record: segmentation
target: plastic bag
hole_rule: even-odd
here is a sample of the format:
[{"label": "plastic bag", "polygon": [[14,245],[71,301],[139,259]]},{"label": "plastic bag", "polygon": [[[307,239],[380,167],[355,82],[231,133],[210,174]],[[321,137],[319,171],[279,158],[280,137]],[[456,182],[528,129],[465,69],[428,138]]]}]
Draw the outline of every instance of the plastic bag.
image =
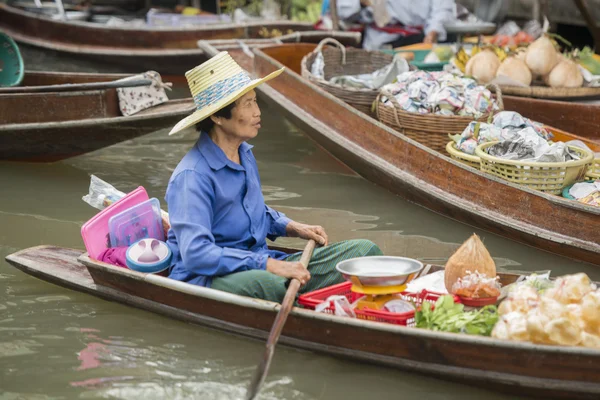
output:
[{"label": "plastic bag", "polygon": [[111,185],[94,175],[91,175],[91,180],[88,194],[82,197],[82,200],[95,208],[102,210],[125,196],[125,193],[118,190]]},{"label": "plastic bag", "polygon": [[347,317],[356,318],[353,308],[346,297],[341,295],[334,295],[329,297],[322,303],[316,306],[315,309],[316,312],[325,312],[329,307],[333,307],[334,311],[334,315]]},{"label": "plastic bag", "polygon": [[[91,179],[88,194],[82,197],[82,200],[95,208],[102,210],[124,197],[126,194],[118,190],[113,186],[94,175],[91,175]],[[168,237],[168,232],[170,228],[169,214],[163,210],[161,210],[162,223],[165,237]]]},{"label": "plastic bag", "polygon": [[452,287],[452,293],[461,296],[471,298],[475,298],[496,297],[500,295],[500,284],[497,276],[491,277],[476,271],[459,278]]}]

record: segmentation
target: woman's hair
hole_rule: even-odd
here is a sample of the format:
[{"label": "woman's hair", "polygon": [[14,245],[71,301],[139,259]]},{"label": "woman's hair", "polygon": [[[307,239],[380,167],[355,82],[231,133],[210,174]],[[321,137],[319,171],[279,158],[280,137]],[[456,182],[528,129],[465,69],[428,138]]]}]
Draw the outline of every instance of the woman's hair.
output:
[{"label": "woman's hair", "polygon": [[[227,119],[232,119],[232,109],[236,107],[236,102],[233,102],[214,113],[213,115],[217,117],[221,117]],[[209,116],[202,121],[196,124],[196,131],[201,132],[207,132],[207,133],[211,131],[215,124]]]}]

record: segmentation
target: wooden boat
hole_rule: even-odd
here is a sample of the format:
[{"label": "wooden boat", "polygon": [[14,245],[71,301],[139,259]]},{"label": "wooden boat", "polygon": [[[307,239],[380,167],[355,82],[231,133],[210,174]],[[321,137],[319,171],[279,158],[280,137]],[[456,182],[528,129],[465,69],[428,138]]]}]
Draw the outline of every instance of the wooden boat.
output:
[{"label": "wooden boat", "polygon": [[[318,144],[364,177],[407,199],[451,218],[532,246],[557,254],[600,266],[600,208],[587,205],[513,184],[473,169],[451,159],[445,154],[435,152],[349,106],[297,74],[302,57],[315,46],[308,44],[285,44],[261,49],[254,49],[255,56],[252,60],[243,51],[230,50],[231,55],[245,68],[253,68],[256,75],[263,76],[286,65],[290,66],[282,75],[257,89],[264,99],[271,102]],[[597,145],[587,141],[599,151]]]},{"label": "wooden boat", "polygon": [[[318,42],[327,37],[333,37],[347,45],[359,45],[361,34],[353,32],[315,31],[312,24],[288,21],[266,22],[257,22],[242,24],[209,24],[197,26],[172,28],[109,27],[96,23],[56,20],[46,16],[25,11],[0,2],[0,29],[20,43],[58,52],[74,57],[92,58],[103,63],[119,64],[133,72],[144,70],[153,70],[165,74],[182,74],[206,60],[202,51],[197,46],[197,40],[252,39],[261,39],[260,32],[264,27],[269,31],[278,30],[285,34],[290,31],[297,32],[274,40],[294,42],[303,41]],[[226,49],[228,45],[220,43],[221,49]]]},{"label": "wooden boat", "polygon": [[[287,345],[369,363],[397,368],[519,395],[533,395],[541,398],[596,399],[600,397],[600,351],[586,348],[539,345],[522,342],[503,341],[491,338],[431,331],[384,323],[334,316],[294,307],[288,318],[280,342]],[[9,255],[6,259],[13,266],[40,279],[65,287],[186,321],[197,323],[236,334],[262,339],[266,339],[280,304],[254,299],[176,281],[157,275],[144,274],[92,260],[80,251],[51,246],[37,246]],[[503,284],[513,282],[518,275],[502,274]]]},{"label": "wooden boat", "polygon": [[0,160],[47,162],[57,161],[89,152],[140,136],[173,124],[194,109],[193,99],[172,100],[129,116],[123,116],[119,109],[116,89],[94,90],[83,90],[64,92],[27,93],[27,89],[46,85],[73,84],[86,84],[116,80],[128,76],[115,74],[92,74],[49,72],[26,72],[23,82],[23,93],[6,93],[13,88],[0,89]]},{"label": "wooden boat", "polygon": [[557,128],[571,132],[588,139],[600,142],[600,104],[546,100],[503,95],[504,104],[506,109],[516,111],[532,119]]}]

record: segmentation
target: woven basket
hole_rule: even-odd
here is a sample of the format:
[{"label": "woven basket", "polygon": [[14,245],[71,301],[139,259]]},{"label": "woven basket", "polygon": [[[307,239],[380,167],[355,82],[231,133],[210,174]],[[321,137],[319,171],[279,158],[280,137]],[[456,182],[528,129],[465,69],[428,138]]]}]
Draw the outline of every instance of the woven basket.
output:
[{"label": "woven basket", "polygon": [[526,186],[533,189],[548,193],[560,195],[563,188],[583,178],[589,166],[593,160],[593,153],[577,147],[569,146],[570,149],[578,154],[581,158],[580,160],[564,162],[532,162],[512,160],[507,160],[489,155],[485,149],[500,142],[496,141],[482,144],[477,147],[475,152],[480,159],[480,167],[481,171],[494,175],[510,182]]},{"label": "woven basket", "polygon": [[475,169],[480,169],[480,157],[473,155],[468,154],[461,151],[456,147],[456,143],[453,141],[449,141],[446,146],[446,150],[452,159],[454,159]]},{"label": "woven basket", "polygon": [[525,97],[529,97],[547,99],[558,99],[579,98],[588,97],[592,98],[596,97],[600,97],[600,87],[561,88],[555,88],[544,86],[531,86],[527,87],[511,86],[506,86],[502,85],[501,88],[504,94]]},{"label": "woven basket", "polygon": [[600,158],[595,158],[586,173],[585,178],[587,180],[600,180]]},{"label": "woven basket", "polygon": [[[323,89],[357,109],[372,116],[372,105],[378,94],[378,89],[369,89],[347,88],[326,81],[337,76],[371,73],[392,63],[393,59],[392,55],[379,52],[372,52],[360,49],[346,48],[335,39],[327,38],[320,42],[314,51],[303,57],[301,64],[301,75]],[[313,63],[319,51],[323,54],[325,63],[324,68],[324,79],[317,78],[310,72]],[[323,46],[329,43],[334,44],[337,48]]]},{"label": "woven basket", "polygon": [[[462,133],[469,123],[475,120],[473,117],[463,116],[447,116],[432,114],[420,114],[403,110],[393,95],[386,90],[382,90],[379,94],[376,100],[375,107],[376,115],[379,121],[397,130],[407,136],[437,151],[442,152],[446,149],[449,134],[458,134]],[[502,93],[499,87],[495,87],[497,101],[501,111],[505,108],[502,99]],[[393,107],[383,105],[380,100],[380,96],[385,96],[391,100]],[[476,121],[487,121],[491,114],[485,114]]]}]

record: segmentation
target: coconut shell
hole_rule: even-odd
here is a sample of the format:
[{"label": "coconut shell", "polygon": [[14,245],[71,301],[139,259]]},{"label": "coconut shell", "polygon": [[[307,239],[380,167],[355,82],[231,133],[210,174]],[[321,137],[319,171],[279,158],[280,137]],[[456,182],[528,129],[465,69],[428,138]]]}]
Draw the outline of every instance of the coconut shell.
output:
[{"label": "coconut shell", "polygon": [[501,63],[496,73],[496,77],[505,76],[513,80],[521,83],[527,86],[531,85],[532,77],[531,72],[525,63],[525,62],[515,57],[508,57]]},{"label": "coconut shell", "polygon": [[473,234],[470,238],[461,245],[458,249],[449,259],[445,267],[445,286],[449,293],[452,293],[452,288],[458,279],[468,275],[468,273],[477,271],[489,277],[496,277],[496,268],[495,263],[485,246],[477,235]]}]

